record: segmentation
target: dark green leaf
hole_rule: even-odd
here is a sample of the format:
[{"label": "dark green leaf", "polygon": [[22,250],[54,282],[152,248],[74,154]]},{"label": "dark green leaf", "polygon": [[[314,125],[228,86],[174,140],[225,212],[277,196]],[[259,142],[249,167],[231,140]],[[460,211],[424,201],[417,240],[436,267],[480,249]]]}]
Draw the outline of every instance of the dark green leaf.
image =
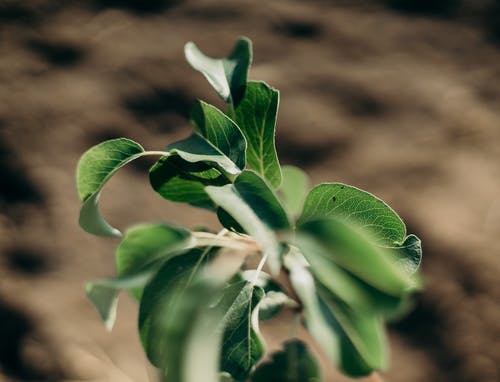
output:
[{"label": "dark green leaf", "polygon": [[77,169],[77,187],[80,198],[83,203],[80,213],[79,222],[81,227],[88,232],[100,236],[121,236],[121,233],[116,229],[110,226],[101,216],[98,209],[98,200],[101,189],[108,180],[115,172],[126,164],[144,154],[144,150],[139,144],[127,139],[120,138],[107,141],[93,147],[84,153],[79,161]]},{"label": "dark green leaf", "polygon": [[298,223],[299,225],[311,220],[333,217],[338,218],[346,218],[373,233],[378,245],[387,246],[392,246],[402,244],[406,235],[406,227],[401,219],[386,203],[369,193],[354,187],[339,183],[325,183],[317,186],[312,189],[307,196],[302,214]]},{"label": "dark green leaf", "polygon": [[[247,145],[245,137],[237,125],[223,113],[215,107],[206,103],[199,101],[194,107],[191,114],[191,120],[194,126],[195,131],[207,140],[214,147],[228,158],[240,169],[244,169],[245,165],[245,158]],[[191,148],[188,145],[186,149]],[[232,174],[238,173],[233,171]]]},{"label": "dark green leaf", "polygon": [[[187,248],[191,237],[190,232],[185,229],[162,223],[148,223],[135,226],[129,229],[126,233],[124,238],[117,249],[115,256],[118,276],[123,277],[136,275],[148,271],[152,268],[157,268],[161,265],[161,261],[165,261],[169,258],[179,253]],[[139,299],[142,292],[142,289],[134,289],[130,291],[135,298]]]},{"label": "dark green leaf", "polygon": [[299,340],[290,340],[284,343],[284,349],[273,353],[271,360],[259,366],[252,376],[252,382],[318,382],[321,380],[320,371],[314,355],[308,348],[306,344]]},{"label": "dark green leaf", "polygon": [[288,220],[281,206],[272,192],[260,178],[254,173],[250,171],[244,171],[235,181],[234,185],[227,185],[220,187],[209,186],[204,189],[213,201],[225,211],[225,214],[218,215],[223,218],[229,214],[232,219],[229,221],[220,219],[226,227],[231,228],[235,221],[244,231],[255,238],[260,245],[264,253],[268,256],[270,269],[274,273],[278,273],[280,266],[280,256],[281,250],[277,239],[272,229],[275,228],[284,228],[289,226]]},{"label": "dark green leaf", "polygon": [[290,223],[287,215],[280,201],[262,178],[254,172],[249,170],[246,170],[239,174],[234,182],[234,186],[239,194],[248,205],[253,209],[260,219],[266,223],[270,227],[274,229],[285,229],[290,228]]},{"label": "dark green leaf", "polygon": [[395,256],[390,249],[379,247],[371,235],[358,227],[339,219],[332,218],[306,222],[300,227],[300,231],[308,234],[324,247],[325,252],[329,254],[330,261],[334,262],[382,292],[394,296],[402,296],[417,288],[417,281],[397,265]]},{"label": "dark green leaf", "polygon": [[248,71],[252,58],[252,53],[251,40],[244,38],[240,38],[237,42],[231,54],[227,58],[221,59],[214,59],[206,56],[198,49],[194,43],[190,42],[185,45],[185,55],[187,60],[194,69],[202,73],[226,103],[232,103],[236,106],[244,94]]},{"label": "dark green leaf", "polygon": [[300,168],[292,166],[282,166],[282,183],[278,191],[280,197],[288,211],[291,217],[295,217],[301,213],[307,193],[309,186],[309,178]]},{"label": "dark green leaf", "polygon": [[260,288],[247,281],[238,281],[231,284],[224,289],[222,299],[218,305],[221,310],[225,312],[224,317],[221,322],[224,332],[222,347],[221,370],[230,373],[235,380],[246,380],[252,369],[262,357],[264,353],[264,345],[260,337],[257,324],[253,322],[252,315],[260,302],[264,296],[264,291]]},{"label": "dark green leaf", "polygon": [[235,120],[238,125],[245,136],[248,144],[246,156],[247,164],[265,179],[273,188],[277,188],[281,182],[281,171],[275,147],[275,130],[279,100],[279,92],[263,82],[248,82],[246,88],[245,95],[238,106],[235,110]]},{"label": "dark green leaf", "polygon": [[214,210],[214,205],[204,190],[204,186],[211,185],[219,186],[229,183],[229,177],[236,175],[240,172],[236,165],[224,154],[203,137],[196,133],[185,139],[168,146],[167,150],[172,154],[161,159],[150,169],[150,181],[153,188],[164,198],[176,202],[185,202],[195,206]]}]

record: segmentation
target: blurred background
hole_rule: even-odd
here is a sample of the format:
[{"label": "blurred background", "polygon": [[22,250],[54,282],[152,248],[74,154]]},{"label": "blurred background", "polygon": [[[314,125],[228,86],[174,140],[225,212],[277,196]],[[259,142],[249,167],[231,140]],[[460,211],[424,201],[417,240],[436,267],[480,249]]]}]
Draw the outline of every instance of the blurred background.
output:
[{"label": "blurred background", "polygon": [[[78,158],[89,147],[105,139],[124,136],[139,141],[148,149],[160,149],[190,132],[186,117],[196,97],[223,106],[202,76],[190,68],[183,58],[183,45],[192,39],[209,56],[226,56],[239,34],[252,38],[254,45],[254,64],[249,78],[263,80],[282,91],[277,138],[281,162],[305,167],[314,182],[341,181],[369,190],[388,202],[408,222],[408,229],[423,238],[424,251],[423,272],[428,286],[411,314],[389,328],[393,362],[384,377],[387,381],[422,382],[426,381],[483,382],[500,381],[500,204],[500,0],[272,1],[152,0],[36,0],[14,1],[0,0],[0,381],[147,381],[151,376],[137,338],[136,323],[137,305],[123,295],[117,325],[112,333],[107,333],[84,294],[84,281],[114,274],[113,255],[117,241],[94,238],[80,230],[77,224],[79,204],[75,188],[75,170]],[[124,168],[107,186],[102,199],[103,213],[113,225],[123,228],[138,221],[173,220],[188,226],[207,225],[216,228],[218,223],[206,212],[164,201],[148,187],[148,161],[141,161]],[[326,372],[326,380],[344,381]],[[273,327],[263,330],[276,334]]]}]

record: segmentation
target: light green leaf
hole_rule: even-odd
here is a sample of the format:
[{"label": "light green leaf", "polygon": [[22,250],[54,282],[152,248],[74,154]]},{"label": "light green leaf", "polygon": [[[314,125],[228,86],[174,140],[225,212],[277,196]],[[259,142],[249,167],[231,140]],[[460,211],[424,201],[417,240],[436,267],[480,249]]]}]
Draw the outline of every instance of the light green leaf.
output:
[{"label": "light green leaf", "polygon": [[281,182],[281,171],[275,147],[275,131],[279,100],[279,92],[263,82],[248,82],[246,88],[245,95],[238,106],[235,110],[235,120],[246,138],[248,145],[246,154],[247,164],[265,179],[273,188],[277,188]]},{"label": "light green leaf", "polygon": [[88,297],[95,306],[107,328],[111,330],[116,318],[116,311],[120,290],[127,289],[136,300],[140,300],[143,288],[163,262],[176,255],[189,246],[190,242],[190,232],[184,229],[160,223],[150,223],[134,226],[127,231],[116,252],[117,277],[113,278],[98,280],[88,283],[86,287]]},{"label": "light green leaf", "polygon": [[[276,198],[262,180],[254,173],[250,171],[244,171],[235,181],[235,185],[227,185],[220,187],[209,186],[204,189],[215,204],[221,208],[247,233],[255,238],[260,245],[264,255],[268,257],[269,263],[272,273],[278,273],[280,266],[280,256],[281,250],[277,239],[272,229],[275,228],[284,228],[289,226],[286,215]],[[222,219],[222,223],[230,224],[232,223]]]},{"label": "light green leaf", "polygon": [[115,172],[126,164],[144,154],[144,149],[137,143],[127,139],[120,138],[107,141],[93,147],[84,153],[79,161],[77,169],[77,187],[79,196],[83,203],[80,213],[79,222],[81,227],[88,232],[100,236],[121,236],[120,232],[116,229],[110,226],[101,216],[98,209],[98,201],[100,192],[103,186]]},{"label": "light green leaf", "polygon": [[224,333],[222,345],[221,370],[230,373],[235,380],[246,380],[252,369],[264,355],[264,344],[259,333],[257,323],[252,322],[252,316],[258,308],[258,304],[264,298],[264,292],[261,288],[246,281],[237,281],[224,288],[222,300],[217,306],[225,313],[220,325],[224,328]]},{"label": "light green leaf", "polygon": [[187,60],[194,69],[202,73],[213,87],[226,103],[232,103],[236,106],[244,94],[248,71],[252,60],[252,48],[250,39],[241,37],[237,42],[232,52],[227,58],[221,59],[216,59],[208,57],[201,52],[193,42],[188,42],[185,46],[185,55]]},{"label": "light green leaf", "polygon": [[354,187],[339,183],[325,183],[317,186],[312,189],[307,196],[304,206],[302,214],[298,222],[299,225],[311,220],[333,217],[338,218],[346,218],[353,221],[357,225],[373,233],[378,245],[385,246],[392,246],[402,244],[406,235],[406,227],[401,219],[386,203],[369,193]]},{"label": "light green leaf", "polygon": [[319,297],[322,313],[331,326],[339,333],[341,339],[340,356],[340,361],[339,368],[349,375],[358,377],[367,375],[375,370],[386,369],[388,361],[387,340],[381,316],[374,314],[363,313],[352,311],[330,299],[328,293],[322,293],[323,291],[319,288]]},{"label": "light green leaf", "polygon": [[251,381],[256,382],[321,382],[320,371],[315,356],[308,348],[306,344],[299,340],[293,339],[284,343],[284,349],[271,354],[271,360],[259,366],[252,376]]},{"label": "light green leaf", "polygon": [[412,234],[407,236],[404,242],[401,246],[393,248],[395,252],[398,259],[398,264],[405,270],[409,273],[412,274],[416,273],[419,269],[422,257],[422,253],[421,240],[415,235]]},{"label": "light green leaf", "polygon": [[341,302],[352,309],[361,313],[366,312],[369,314],[376,312],[387,314],[395,311],[399,311],[401,303],[401,299],[381,292],[336,264],[334,260],[334,256],[321,245],[311,238],[303,235],[297,235],[295,243],[298,247],[310,266],[310,271],[314,276],[315,280],[319,283],[334,296],[336,300]]},{"label": "light green leaf", "polygon": [[[223,113],[215,107],[204,102],[200,101],[193,107],[191,115],[191,120],[194,126],[195,131],[207,140],[214,147],[228,158],[240,169],[244,169],[245,165],[245,159],[247,144],[245,137],[237,125]],[[186,148],[191,149],[191,143]],[[237,170],[231,173],[236,175]]]},{"label": "light green leaf", "polygon": [[381,320],[378,316],[365,313],[360,314],[346,309],[325,297],[324,292],[316,287],[313,277],[308,270],[304,259],[296,252],[292,252],[285,257],[285,266],[290,270],[290,280],[295,291],[303,304],[304,310],[305,324],[309,332],[331,362],[347,374],[354,376],[365,376],[374,370],[386,367],[386,342]]},{"label": "light green leaf", "polygon": [[142,342],[150,361],[164,372],[164,381],[193,382],[205,381],[210,382],[219,381],[220,352],[213,350],[221,348],[222,332],[219,325],[223,317],[223,313],[220,309],[211,307],[211,302],[221,291],[220,281],[210,278],[202,271],[204,263],[208,261],[207,253],[194,248],[190,253],[172,258],[166,262],[144,289],[139,315],[139,328]]},{"label": "light green leaf", "polygon": [[98,280],[86,283],[86,288],[87,296],[97,310],[107,329],[110,330],[113,328],[116,318],[116,313],[119,295],[120,291],[123,289],[142,289],[151,276],[151,272],[144,272],[139,274],[118,278],[114,278]]},{"label": "light green leaf", "polygon": [[393,253],[388,249],[379,247],[371,236],[358,227],[339,219],[332,218],[306,222],[300,227],[300,231],[308,234],[325,248],[325,252],[329,254],[330,261],[334,262],[382,292],[392,296],[403,296],[416,289],[417,285],[416,279],[403,270],[397,263]]},{"label": "light green leaf", "polygon": [[309,186],[309,177],[298,167],[286,165],[282,167],[282,182],[280,187],[278,190],[278,195],[287,209],[290,216],[295,217],[301,213]]}]

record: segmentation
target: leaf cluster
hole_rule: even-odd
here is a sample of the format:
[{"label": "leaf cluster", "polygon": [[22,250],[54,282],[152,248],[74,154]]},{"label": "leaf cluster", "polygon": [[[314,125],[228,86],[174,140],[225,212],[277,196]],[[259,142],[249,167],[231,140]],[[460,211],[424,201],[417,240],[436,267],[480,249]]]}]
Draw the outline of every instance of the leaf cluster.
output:
[{"label": "leaf cluster", "polygon": [[[291,309],[332,364],[349,376],[363,376],[387,366],[386,321],[405,312],[411,304],[411,296],[421,285],[416,273],[422,254],[420,240],[414,235],[408,235],[403,221],[386,203],[368,192],[342,183],[322,183],[310,189],[307,175],[296,167],[280,165],[275,146],[275,131],[280,92],[263,82],[248,81],[247,77],[252,58],[251,41],[241,37],[228,58],[216,59],[207,57],[191,42],[185,46],[185,55],[192,67],[202,73],[226,104],[224,111],[199,100],[191,112],[193,134],[158,151],[147,151],[137,143],[125,138],[109,140],[91,148],[81,156],[77,171],[77,187],[82,204],[79,221],[84,230],[95,235],[120,237],[121,241],[116,251],[116,277],[88,282],[87,293],[108,328],[113,326],[120,291],[127,290],[139,303],[138,329],[144,350],[152,364],[158,367],[164,380],[173,382],[226,381],[320,381],[321,377],[314,352],[301,340],[293,338],[265,360],[265,342],[259,330],[259,321],[274,319],[282,309]],[[164,199],[214,211],[224,229],[218,233],[187,229],[163,221],[132,226],[123,234],[107,222],[99,212],[99,196],[106,182],[127,163],[147,154],[160,157],[148,172],[151,186]],[[256,258],[259,266],[252,268],[251,257]]]}]

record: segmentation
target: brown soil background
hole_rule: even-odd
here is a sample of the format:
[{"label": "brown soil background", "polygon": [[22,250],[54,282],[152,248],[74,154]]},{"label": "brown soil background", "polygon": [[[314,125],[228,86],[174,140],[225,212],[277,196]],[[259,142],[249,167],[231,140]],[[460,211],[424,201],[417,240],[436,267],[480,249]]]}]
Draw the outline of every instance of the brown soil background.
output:
[{"label": "brown soil background", "polygon": [[[41,0],[0,2],[0,381],[148,381],[148,374],[136,334],[136,305],[125,296],[121,301],[117,325],[111,334],[106,332],[84,294],[84,281],[113,274],[113,250],[118,242],[91,237],[77,227],[78,204],[74,174],[78,157],[90,146],[108,138],[123,136],[140,141],[147,149],[159,149],[188,133],[187,114],[196,97],[222,105],[201,76],[184,63],[183,44],[191,39],[212,56],[225,56],[239,34],[249,36],[254,41],[254,64],[250,78],[264,80],[282,91],[278,126],[278,148],[283,163],[302,165],[315,181],[341,181],[370,190],[395,208],[424,243],[423,271],[427,285],[412,314],[390,327],[393,363],[383,378],[393,382],[455,381],[500,381],[500,246],[496,236],[500,233],[500,98],[499,3],[494,1],[282,1],[123,1],[119,0],[71,1]],[[125,168],[107,187],[102,202],[104,216],[122,228],[137,221],[173,220],[188,226],[217,223],[205,212],[163,201],[148,187],[146,161]],[[285,324],[263,328],[277,338],[287,329]],[[343,381],[325,370],[325,379]]]}]

